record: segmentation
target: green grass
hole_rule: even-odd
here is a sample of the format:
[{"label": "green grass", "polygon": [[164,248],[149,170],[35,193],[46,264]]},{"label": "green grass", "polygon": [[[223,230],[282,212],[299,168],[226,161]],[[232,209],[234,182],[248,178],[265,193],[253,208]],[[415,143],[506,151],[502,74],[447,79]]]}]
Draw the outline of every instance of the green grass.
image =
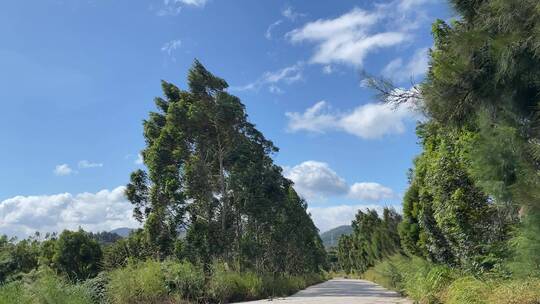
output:
[{"label": "green grass", "polygon": [[421,304],[436,304],[440,303],[457,304],[540,304],[540,279],[531,278],[525,279],[506,279],[495,276],[484,276],[476,277],[446,266],[434,264],[419,258],[412,258],[396,255],[378,263],[363,274],[363,278],[377,283],[387,288],[398,291]]},{"label": "green grass", "polygon": [[0,304],[154,304],[191,303],[225,303],[258,299],[275,296],[286,296],[306,287],[325,280],[326,276],[319,274],[300,275],[302,276],[259,274],[249,271],[239,272],[231,269],[222,263],[216,263],[210,275],[205,275],[202,269],[187,262],[148,260],[150,261],[130,263],[125,267],[101,273],[96,277],[85,281],[79,284],[74,284],[56,275],[53,271],[45,269],[26,275],[23,279],[0,286]]},{"label": "green grass", "polygon": [[46,269],[33,274],[21,281],[12,282],[0,287],[0,304],[62,304],[66,303],[73,304],[92,304],[94,303],[89,290],[84,285],[78,284],[72,284],[65,280],[57,276],[51,271]]}]

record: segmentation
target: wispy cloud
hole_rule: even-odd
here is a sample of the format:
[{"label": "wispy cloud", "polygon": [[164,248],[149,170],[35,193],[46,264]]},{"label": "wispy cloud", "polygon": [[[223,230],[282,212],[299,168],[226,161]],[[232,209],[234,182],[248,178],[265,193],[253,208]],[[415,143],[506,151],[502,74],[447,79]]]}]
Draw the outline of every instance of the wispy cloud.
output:
[{"label": "wispy cloud", "polygon": [[418,27],[420,22],[424,21],[424,10],[419,6],[431,0],[395,0],[388,3],[374,5],[374,9],[370,10],[355,8],[340,16],[332,19],[321,19],[307,23],[303,26],[287,33],[286,37],[290,42],[295,44],[305,42],[313,44],[315,49],[309,62],[326,65],[333,63],[345,64],[357,67],[361,67],[368,55],[380,49],[394,47],[398,45],[410,42],[415,38],[411,30]]},{"label": "wispy cloud", "polygon": [[182,45],[182,41],[178,39],[177,39],[166,42],[161,48],[161,52],[167,55],[167,56],[172,62],[176,62],[176,60],[175,51],[181,47]]},{"label": "wispy cloud", "polygon": [[265,38],[269,40],[272,39],[272,31],[284,21],[280,20],[277,20],[277,21],[269,25],[265,33]]},{"label": "wispy cloud", "polygon": [[281,13],[283,14],[281,15],[291,21],[295,21],[299,18],[304,17],[307,15],[305,14],[294,11],[293,7],[289,6],[285,8],[284,8]]},{"label": "wispy cloud", "polygon": [[163,0],[163,5],[157,12],[157,16],[175,16],[179,14],[182,10],[184,6],[190,6],[197,7],[201,8],[205,6],[208,0]]},{"label": "wispy cloud", "polygon": [[103,163],[97,163],[91,162],[87,160],[82,160],[78,162],[78,166],[80,169],[97,168],[103,167]]},{"label": "wispy cloud", "polygon": [[143,162],[143,157],[141,153],[140,152],[137,156],[136,160],[133,162],[137,165],[142,165],[144,161]]},{"label": "wispy cloud", "polygon": [[382,75],[393,80],[400,82],[410,81],[414,81],[425,74],[428,70],[429,56],[429,48],[421,48],[416,50],[412,57],[410,59],[408,63],[403,62],[402,58],[397,58],[389,62],[382,71]]},{"label": "wispy cloud", "polygon": [[283,93],[283,89],[279,88],[278,84],[285,84],[289,85],[296,82],[303,80],[303,62],[299,62],[295,64],[275,71],[271,71],[263,73],[263,75],[253,82],[247,84],[242,86],[231,87],[230,89],[233,91],[245,91],[250,90],[257,91],[266,86],[271,93]]}]

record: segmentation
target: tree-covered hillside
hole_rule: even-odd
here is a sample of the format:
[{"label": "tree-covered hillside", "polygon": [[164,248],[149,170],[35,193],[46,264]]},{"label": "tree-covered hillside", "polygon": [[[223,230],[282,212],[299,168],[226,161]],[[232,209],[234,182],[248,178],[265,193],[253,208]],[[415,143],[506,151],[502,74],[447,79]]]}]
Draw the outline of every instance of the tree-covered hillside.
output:
[{"label": "tree-covered hillside", "polygon": [[353,232],[353,228],[349,225],[342,225],[324,232],[320,234],[323,244],[325,248],[336,247],[338,243],[339,238],[343,235],[348,235],[352,233]]}]

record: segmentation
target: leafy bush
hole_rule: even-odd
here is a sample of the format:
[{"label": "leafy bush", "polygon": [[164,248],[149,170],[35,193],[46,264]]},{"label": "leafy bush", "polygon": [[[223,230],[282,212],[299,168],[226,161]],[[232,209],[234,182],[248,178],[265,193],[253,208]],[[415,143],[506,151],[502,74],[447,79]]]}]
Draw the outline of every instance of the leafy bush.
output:
[{"label": "leafy bush", "polygon": [[205,276],[203,270],[188,262],[183,262],[165,261],[162,265],[165,283],[170,293],[175,293],[184,299],[193,300],[199,299],[204,296],[205,288]]},{"label": "leafy bush", "polygon": [[83,285],[88,291],[94,303],[98,303],[103,304],[108,303],[107,292],[107,286],[110,280],[107,272],[101,272],[94,278],[86,280]]},{"label": "leafy bush", "polygon": [[72,280],[83,280],[94,277],[99,271],[99,264],[102,258],[102,251],[100,245],[85,232],[81,230],[74,232],[65,230],[60,235],[56,242],[55,251],[53,258],[53,263],[55,268],[67,276]]},{"label": "leafy bush", "polygon": [[523,279],[525,280],[507,281],[502,281],[493,289],[486,303],[501,304],[536,304],[540,303],[540,279]]},{"label": "leafy bush", "polygon": [[213,267],[212,275],[209,284],[209,294],[212,299],[221,303],[232,301],[237,301],[241,300],[254,299],[261,297],[263,293],[262,287],[263,285],[261,277],[253,273],[248,272],[244,273],[240,273],[235,271],[229,270],[226,264],[217,263]]},{"label": "leafy bush", "polygon": [[485,304],[492,303],[487,300],[488,296],[490,292],[490,288],[487,283],[480,280],[474,277],[470,276],[465,276],[454,281],[448,288],[443,296],[444,300],[444,303],[453,304],[467,303],[472,304]]},{"label": "leafy bush", "polygon": [[38,274],[38,279],[31,283],[27,290],[31,293],[32,303],[58,303],[81,304],[94,304],[89,290],[84,285],[78,284],[71,284],[62,279],[57,276],[50,270],[46,270]]}]

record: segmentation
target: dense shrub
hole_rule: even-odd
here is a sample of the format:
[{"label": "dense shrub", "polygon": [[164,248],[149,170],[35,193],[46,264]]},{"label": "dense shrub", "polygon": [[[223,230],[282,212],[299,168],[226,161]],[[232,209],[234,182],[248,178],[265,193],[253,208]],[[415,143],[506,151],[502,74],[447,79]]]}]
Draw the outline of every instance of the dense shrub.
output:
[{"label": "dense shrub", "polygon": [[262,296],[263,294],[261,277],[253,273],[248,272],[242,273],[230,270],[225,264],[216,264],[213,266],[212,275],[209,284],[209,294],[212,299],[221,303],[246,299],[254,299]]},{"label": "dense shrub", "polygon": [[107,294],[114,304],[146,303],[163,303],[168,296],[168,291],[165,282],[165,278],[162,272],[161,263],[154,261],[148,261],[142,263],[130,264],[124,268],[114,270],[110,274],[110,279],[107,290]]},{"label": "dense shrub", "polygon": [[99,267],[102,257],[102,251],[98,242],[91,238],[89,234],[81,230],[75,232],[65,230],[67,231],[62,232],[56,242],[55,251],[53,258],[53,263],[55,268],[73,280],[83,280],[94,277],[99,271]]},{"label": "dense shrub", "polygon": [[472,276],[462,271],[455,270],[445,266],[434,264],[419,258],[411,258],[397,255],[378,263],[363,274],[363,278],[373,281],[385,287],[398,291],[423,304],[439,303],[458,304],[464,303],[471,304],[540,304],[540,279],[529,278],[521,280],[511,279],[495,274],[487,273],[477,276]]},{"label": "dense shrub", "polygon": [[17,303],[24,304],[28,304],[32,303],[31,297],[26,293],[22,281],[16,281],[0,286],[0,304],[12,304]]},{"label": "dense shrub", "polygon": [[36,303],[53,304],[61,304],[65,303],[74,304],[94,304],[91,294],[86,286],[78,284],[72,284],[57,276],[50,269],[45,269],[28,275],[22,280],[10,283],[0,287],[0,304],[32,304]]},{"label": "dense shrub", "polygon": [[165,283],[168,289],[169,293],[173,293],[178,294],[181,298],[191,300],[197,300],[203,297],[205,290],[205,276],[202,269],[188,262],[183,262],[165,261],[162,265]]}]

